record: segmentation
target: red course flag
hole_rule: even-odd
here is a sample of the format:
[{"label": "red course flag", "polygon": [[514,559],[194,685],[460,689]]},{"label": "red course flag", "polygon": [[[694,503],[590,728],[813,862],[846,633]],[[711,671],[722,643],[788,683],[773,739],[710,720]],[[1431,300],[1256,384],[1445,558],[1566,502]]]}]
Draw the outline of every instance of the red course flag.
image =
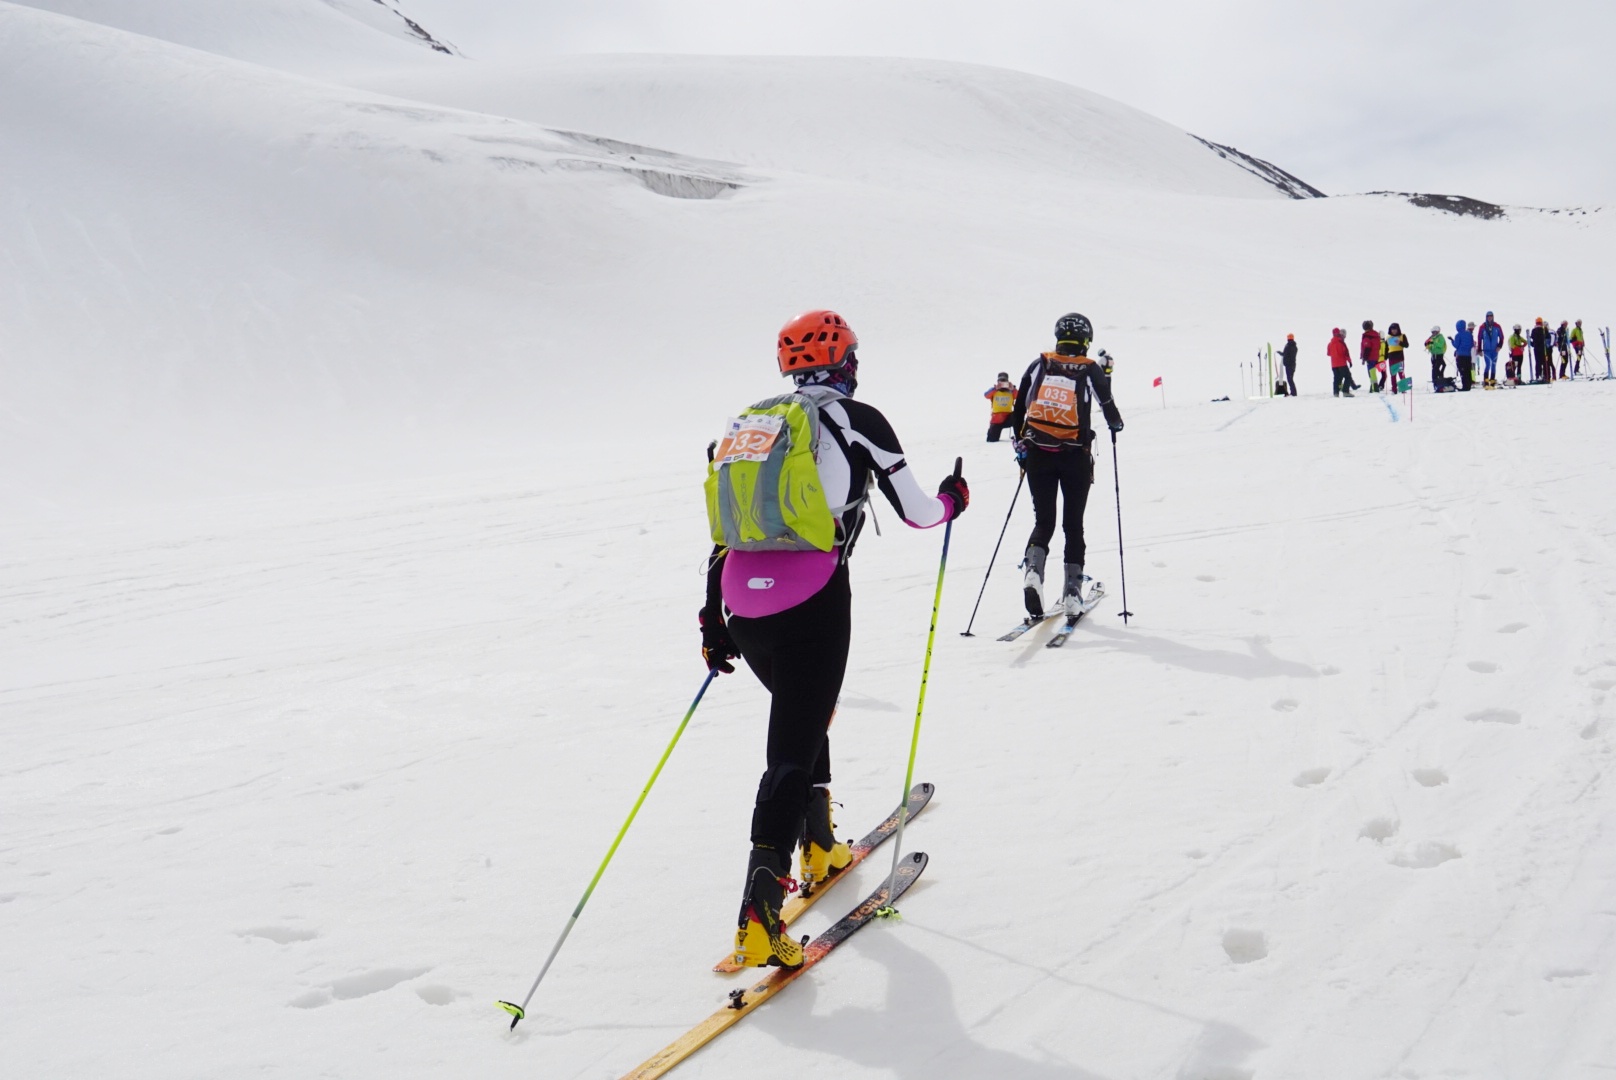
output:
[{"label": "red course flag", "polygon": [[1153,388],[1162,386],[1162,377],[1157,376],[1154,380],[1152,384]]}]

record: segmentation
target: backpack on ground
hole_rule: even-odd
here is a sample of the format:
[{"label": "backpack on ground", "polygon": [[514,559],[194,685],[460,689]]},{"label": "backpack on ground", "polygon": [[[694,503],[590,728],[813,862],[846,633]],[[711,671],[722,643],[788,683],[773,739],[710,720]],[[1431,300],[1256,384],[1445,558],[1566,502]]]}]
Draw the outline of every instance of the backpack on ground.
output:
[{"label": "backpack on ground", "polygon": [[829,507],[822,486],[815,454],[823,422],[817,402],[801,393],[791,393],[760,401],[729,420],[726,431],[711,454],[705,492],[712,541],[734,551],[833,551],[838,543],[838,514],[849,507]]}]

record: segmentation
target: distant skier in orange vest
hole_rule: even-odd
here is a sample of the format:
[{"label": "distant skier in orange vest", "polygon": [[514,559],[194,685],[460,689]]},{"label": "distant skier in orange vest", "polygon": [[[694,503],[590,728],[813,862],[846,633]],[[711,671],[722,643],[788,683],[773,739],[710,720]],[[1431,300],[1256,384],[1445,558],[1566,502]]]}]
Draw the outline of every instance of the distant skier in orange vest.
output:
[{"label": "distant skier in orange vest", "polygon": [[1007,372],[1000,372],[994,385],[982,395],[991,402],[991,416],[986,438],[986,442],[999,442],[1013,414],[1018,394],[1017,388],[1011,382]]}]

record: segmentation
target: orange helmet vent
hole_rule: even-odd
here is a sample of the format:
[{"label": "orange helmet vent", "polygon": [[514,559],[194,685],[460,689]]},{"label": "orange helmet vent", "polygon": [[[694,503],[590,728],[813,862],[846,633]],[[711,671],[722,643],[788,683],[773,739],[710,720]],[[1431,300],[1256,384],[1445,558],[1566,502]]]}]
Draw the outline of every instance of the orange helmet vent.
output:
[{"label": "orange helmet vent", "polygon": [[839,368],[844,365],[858,342],[855,334],[842,317],[833,311],[823,309],[806,312],[788,321],[778,334],[778,361],[780,372],[784,374]]}]

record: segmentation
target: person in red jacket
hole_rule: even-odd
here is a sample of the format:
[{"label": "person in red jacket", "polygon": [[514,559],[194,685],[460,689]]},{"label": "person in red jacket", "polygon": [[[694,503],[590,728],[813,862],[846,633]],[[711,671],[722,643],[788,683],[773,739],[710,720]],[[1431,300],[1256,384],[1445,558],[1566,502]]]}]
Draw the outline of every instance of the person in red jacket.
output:
[{"label": "person in red jacket", "polygon": [[1354,397],[1351,391],[1351,360],[1343,329],[1335,327],[1327,347],[1327,352],[1331,363],[1333,378],[1333,387],[1332,396]]},{"label": "person in red jacket", "polygon": [[1363,333],[1360,346],[1360,358],[1367,368],[1371,392],[1380,392],[1383,380],[1377,380],[1377,374],[1380,370],[1381,348],[1381,335],[1376,331],[1372,320],[1364,320],[1363,325]]}]

